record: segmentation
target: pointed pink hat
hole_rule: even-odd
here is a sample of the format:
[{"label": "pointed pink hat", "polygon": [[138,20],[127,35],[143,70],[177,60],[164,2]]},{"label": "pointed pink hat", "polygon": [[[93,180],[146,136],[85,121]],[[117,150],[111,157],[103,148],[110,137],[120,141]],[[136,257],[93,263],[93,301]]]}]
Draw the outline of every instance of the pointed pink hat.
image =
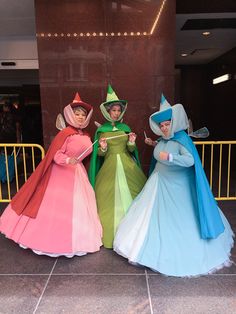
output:
[{"label": "pointed pink hat", "polygon": [[81,100],[81,98],[78,92],[77,92],[74,99],[72,103],[70,103],[71,107],[81,106],[82,107],[89,113],[89,111],[93,108],[90,104],[86,103],[85,102]]},{"label": "pointed pink hat", "polygon": [[[78,92],[77,92],[73,101],[73,102],[68,105],[64,108],[64,116],[68,124],[76,128],[82,129],[86,127],[89,123],[93,112],[93,108],[91,105],[84,102],[81,99]],[[84,108],[87,112],[87,116],[85,122],[82,124],[78,123],[78,122],[75,116],[74,112],[72,108],[79,106],[80,106]]]}]

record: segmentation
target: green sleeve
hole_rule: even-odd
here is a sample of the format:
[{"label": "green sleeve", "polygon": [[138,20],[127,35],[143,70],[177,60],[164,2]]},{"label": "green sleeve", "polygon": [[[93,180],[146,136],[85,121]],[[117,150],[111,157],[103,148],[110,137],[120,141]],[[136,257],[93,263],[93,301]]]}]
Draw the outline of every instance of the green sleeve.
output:
[{"label": "green sleeve", "polygon": [[90,163],[89,174],[88,172],[90,182],[93,187],[95,187],[95,184],[96,176],[103,163],[104,158],[98,154],[99,145],[98,141],[100,137],[100,134],[112,130],[110,123],[106,123],[104,124],[98,128],[95,134],[94,141],[96,141],[96,142],[93,147],[93,150]]},{"label": "green sleeve", "polygon": [[93,150],[90,163],[89,171],[88,173],[90,182],[93,187],[95,187],[95,181],[97,170],[97,160],[98,142],[98,133],[96,132],[95,134],[94,141],[96,141],[96,142],[93,147]]},{"label": "green sleeve", "polygon": [[133,153],[135,149],[137,149],[135,142],[134,144],[133,144],[129,142],[127,142],[127,148],[129,152]]}]

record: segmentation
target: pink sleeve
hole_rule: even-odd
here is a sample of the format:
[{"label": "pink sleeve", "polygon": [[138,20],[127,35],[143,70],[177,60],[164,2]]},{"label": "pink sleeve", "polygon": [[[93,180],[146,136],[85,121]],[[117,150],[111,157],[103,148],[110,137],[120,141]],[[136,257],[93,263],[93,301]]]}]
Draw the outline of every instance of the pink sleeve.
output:
[{"label": "pink sleeve", "polygon": [[54,162],[60,165],[68,164],[69,158],[69,156],[65,153],[67,145],[68,139],[68,137],[67,137],[64,143],[61,148],[57,151],[54,157]]}]

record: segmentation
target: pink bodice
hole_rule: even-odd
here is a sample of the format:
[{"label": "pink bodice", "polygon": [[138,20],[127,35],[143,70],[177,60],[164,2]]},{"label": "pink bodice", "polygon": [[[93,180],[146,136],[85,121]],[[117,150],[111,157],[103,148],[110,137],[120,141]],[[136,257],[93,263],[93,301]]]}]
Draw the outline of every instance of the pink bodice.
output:
[{"label": "pink bodice", "polygon": [[[78,157],[87,149],[92,145],[92,143],[88,135],[74,134],[75,135],[68,136],[65,141],[60,150],[58,150],[54,157],[54,161],[58,164],[65,164],[67,159],[67,158],[74,157]],[[92,152],[92,146],[80,159],[79,161],[81,161]]]}]

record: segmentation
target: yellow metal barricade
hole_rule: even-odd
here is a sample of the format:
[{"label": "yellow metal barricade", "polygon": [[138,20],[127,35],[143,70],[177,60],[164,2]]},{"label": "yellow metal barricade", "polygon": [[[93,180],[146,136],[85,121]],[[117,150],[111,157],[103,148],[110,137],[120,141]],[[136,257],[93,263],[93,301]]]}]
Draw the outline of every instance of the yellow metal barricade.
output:
[{"label": "yellow metal barricade", "polygon": [[200,157],[202,161],[203,166],[209,181],[209,183],[216,200],[236,200],[236,141],[196,141],[195,144],[199,152]]},{"label": "yellow metal barricade", "polygon": [[23,185],[39,163],[43,158],[45,154],[43,147],[37,144],[2,144],[1,142],[0,147],[0,202],[9,202],[19,189]]},{"label": "yellow metal barricade", "polygon": [[[216,200],[236,200],[236,141],[196,141],[195,144],[197,148],[211,188]],[[5,179],[0,181],[0,202],[9,202],[15,194],[28,178],[35,169],[38,163],[41,161],[45,154],[43,147],[37,144],[0,144],[1,158],[1,163],[0,168],[1,174],[1,178],[4,177],[3,171],[5,171]],[[12,167],[14,168],[12,173]]]}]

